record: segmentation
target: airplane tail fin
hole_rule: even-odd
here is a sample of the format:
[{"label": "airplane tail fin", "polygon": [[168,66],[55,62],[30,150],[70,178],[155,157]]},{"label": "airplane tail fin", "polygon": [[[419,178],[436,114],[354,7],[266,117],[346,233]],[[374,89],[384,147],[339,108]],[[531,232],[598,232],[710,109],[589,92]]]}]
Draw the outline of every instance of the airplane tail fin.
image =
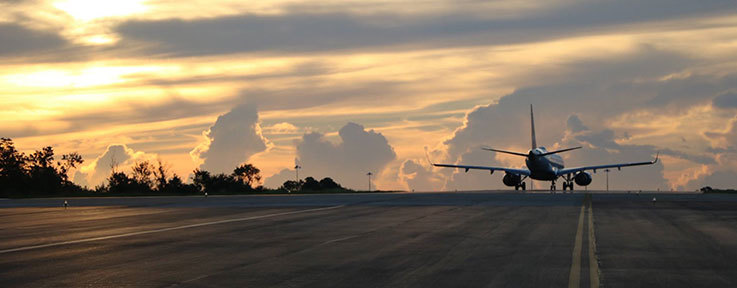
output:
[{"label": "airplane tail fin", "polygon": [[536,138],[534,120],[533,107],[531,103],[530,107],[531,125],[531,149],[533,149],[537,148]]}]

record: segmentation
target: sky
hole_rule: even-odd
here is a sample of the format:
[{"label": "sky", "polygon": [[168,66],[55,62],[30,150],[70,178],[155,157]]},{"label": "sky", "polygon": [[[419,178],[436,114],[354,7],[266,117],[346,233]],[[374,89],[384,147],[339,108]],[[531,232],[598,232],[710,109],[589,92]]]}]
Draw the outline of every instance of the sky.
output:
[{"label": "sky", "polygon": [[[163,161],[172,172],[186,178],[197,168],[229,174],[240,163],[250,162],[262,170],[263,185],[274,188],[295,177],[294,164],[302,166],[300,177],[331,177],[348,188],[368,189],[367,172],[373,172],[372,186],[387,190],[455,190],[504,188],[500,173],[431,168],[425,153],[435,162],[523,167],[523,158],[480,150],[482,146],[525,152],[530,148],[528,105],[534,104],[538,143],[551,149],[583,145],[583,149],[562,154],[568,166],[648,161],[659,151],[661,162],[652,166],[627,168],[610,173],[610,189],[694,190],[706,185],[733,189],[737,183],[737,6],[733,1],[652,0],[453,1],[439,0],[407,1],[289,1],[104,1],[70,0],[52,1],[0,0],[0,136],[12,138],[24,153],[52,145],[58,153],[80,152],[86,161],[74,174],[74,182],[91,188],[102,183],[113,165],[125,169],[137,160]],[[603,189],[605,173],[597,173],[590,189]]]}]

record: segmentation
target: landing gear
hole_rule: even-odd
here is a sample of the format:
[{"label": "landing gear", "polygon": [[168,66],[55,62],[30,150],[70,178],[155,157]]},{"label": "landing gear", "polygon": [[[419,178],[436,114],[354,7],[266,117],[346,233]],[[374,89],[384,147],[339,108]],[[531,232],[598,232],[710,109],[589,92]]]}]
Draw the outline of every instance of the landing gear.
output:
[{"label": "landing gear", "polygon": [[515,186],[515,190],[520,190],[518,189],[525,190],[526,190],[526,184],[525,182],[521,182],[521,183]]},{"label": "landing gear", "polygon": [[564,182],[563,187],[564,192],[565,190],[570,189],[572,191],[574,190],[574,186],[573,182]]},{"label": "landing gear", "polygon": [[564,179],[563,189],[564,191],[568,189],[570,189],[570,191],[573,191],[574,189],[574,180],[571,174],[568,174]]},{"label": "landing gear", "polygon": [[553,194],[555,190],[556,192],[556,185],[554,180],[553,182],[552,180],[550,189]]}]

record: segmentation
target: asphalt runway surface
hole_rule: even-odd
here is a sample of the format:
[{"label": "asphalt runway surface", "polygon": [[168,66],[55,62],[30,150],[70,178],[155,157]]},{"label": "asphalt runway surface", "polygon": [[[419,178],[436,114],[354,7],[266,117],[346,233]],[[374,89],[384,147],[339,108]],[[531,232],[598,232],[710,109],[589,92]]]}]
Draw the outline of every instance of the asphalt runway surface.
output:
[{"label": "asphalt runway surface", "polygon": [[590,194],[506,193],[488,191],[480,192],[308,195],[185,197],[69,198],[69,209],[62,208],[63,199],[0,200],[0,287],[539,287],[737,287],[737,195],[665,194]]}]

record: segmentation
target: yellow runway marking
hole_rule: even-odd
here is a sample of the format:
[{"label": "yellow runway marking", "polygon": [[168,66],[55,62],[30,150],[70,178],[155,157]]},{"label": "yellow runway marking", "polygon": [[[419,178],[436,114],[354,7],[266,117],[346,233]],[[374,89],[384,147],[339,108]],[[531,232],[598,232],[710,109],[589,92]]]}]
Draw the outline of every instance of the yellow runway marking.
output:
[{"label": "yellow runway marking", "polygon": [[569,288],[576,288],[580,287],[581,258],[582,234],[584,218],[585,207],[585,203],[581,207],[577,231],[575,239],[573,251],[572,256],[572,261],[571,268],[569,276]]},{"label": "yellow runway marking", "polygon": [[590,279],[589,286],[592,288],[599,288],[599,271],[598,262],[596,256],[596,246],[593,216],[593,209],[591,199],[591,195],[587,194],[585,197],[581,207],[579,218],[577,231],[572,256],[572,262],[569,277],[569,288],[579,288],[581,284],[582,241],[583,233],[584,221],[587,220],[588,235],[588,243],[589,281]]}]

